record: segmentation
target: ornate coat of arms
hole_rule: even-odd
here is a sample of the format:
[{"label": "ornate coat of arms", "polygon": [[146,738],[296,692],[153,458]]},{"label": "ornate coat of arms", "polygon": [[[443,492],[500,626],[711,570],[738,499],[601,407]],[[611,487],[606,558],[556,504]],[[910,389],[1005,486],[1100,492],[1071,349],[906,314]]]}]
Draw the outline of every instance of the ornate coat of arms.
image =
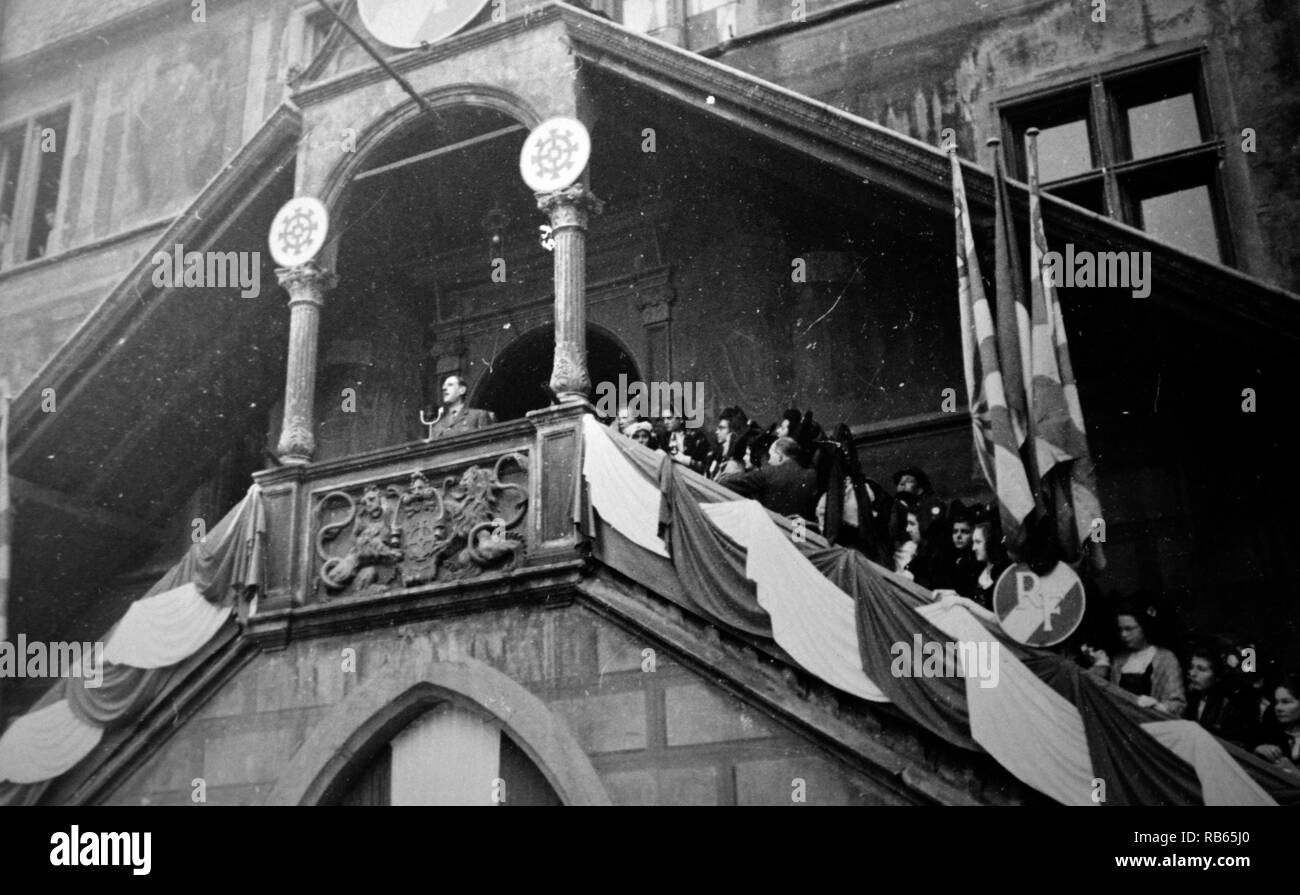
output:
[{"label": "ornate coat of arms", "polygon": [[[382,491],[376,485],[366,487],[359,502],[344,491],[329,492],[317,505],[316,549],[320,564],[318,578],[328,593],[405,587],[433,581],[463,579],[514,566],[524,549],[523,538],[514,530],[527,512],[528,494],[523,486],[501,480],[502,471],[509,462],[527,470],[527,458],[514,452],[500,458],[490,469],[473,466],[435,486],[424,472],[416,471],[404,489],[392,484]],[[340,518],[325,523],[326,512],[337,512],[340,500],[345,510]],[[340,541],[346,544],[345,552],[331,552],[329,546]],[[340,536],[350,529],[350,538]]]}]

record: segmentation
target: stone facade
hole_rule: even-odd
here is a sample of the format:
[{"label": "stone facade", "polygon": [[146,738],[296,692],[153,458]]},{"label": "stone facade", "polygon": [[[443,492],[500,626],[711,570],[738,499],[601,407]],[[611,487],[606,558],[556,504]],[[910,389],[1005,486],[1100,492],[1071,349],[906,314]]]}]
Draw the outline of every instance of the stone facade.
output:
[{"label": "stone facade", "polygon": [[[300,757],[297,753],[313,732],[352,692],[406,664],[481,662],[525,686],[571,732],[595,768],[611,802],[620,805],[802,804],[849,805],[904,803],[896,786],[876,779],[808,736],[807,732],[728,692],[707,676],[679,662],[673,650],[624,630],[576,604],[560,608],[511,608],[507,610],[295,642],[283,651],[258,653],[229,679],[105,800],[110,804],[192,804],[197,779],[205,782],[207,804],[263,804]],[[343,670],[348,649],[356,651],[356,673]],[[945,770],[956,779],[962,775],[951,763]],[[485,705],[486,711],[504,714],[501,706]]]}]

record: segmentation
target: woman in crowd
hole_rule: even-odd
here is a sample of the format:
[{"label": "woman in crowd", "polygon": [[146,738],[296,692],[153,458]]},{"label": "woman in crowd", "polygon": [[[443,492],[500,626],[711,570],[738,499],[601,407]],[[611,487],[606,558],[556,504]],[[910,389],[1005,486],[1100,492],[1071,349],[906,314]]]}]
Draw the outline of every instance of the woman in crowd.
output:
[{"label": "woman in crowd", "polygon": [[1188,704],[1182,716],[1187,720],[1193,720],[1215,735],[1244,747],[1256,741],[1253,693],[1246,692],[1232,676],[1223,659],[1224,650],[1208,642],[1194,647],[1189,655],[1187,670]]},{"label": "woman in crowd", "polygon": [[1155,627],[1157,615],[1155,608],[1145,601],[1134,601],[1120,605],[1115,614],[1118,636],[1123,645],[1112,661],[1103,650],[1092,651],[1093,665],[1090,672],[1107,679],[1137,697],[1138,705],[1153,708],[1180,717],[1186,708],[1182,669],[1178,660],[1172,652],[1152,642],[1148,630]]},{"label": "woman in crowd", "polygon": [[987,521],[977,522],[972,531],[971,540],[972,551],[975,561],[979,564],[980,572],[976,579],[976,590],[972,598],[983,607],[993,610],[993,593],[997,580],[1008,565],[1004,556],[1000,542],[994,535],[992,523]]},{"label": "woman in crowd", "polygon": [[916,556],[921,548],[921,533],[917,514],[902,502],[896,502],[893,507],[890,530],[893,547],[893,570],[924,586],[929,586],[923,571]]},{"label": "woman in crowd", "polygon": [[1254,750],[1257,755],[1289,772],[1300,774],[1300,674],[1291,673],[1284,676],[1274,688],[1272,712],[1265,718],[1258,744]]},{"label": "woman in crowd", "polygon": [[753,456],[753,449],[758,440],[756,436],[762,436],[761,430],[745,430],[738,436],[732,437],[728,454],[722,461],[718,477],[745,472],[757,468]]},{"label": "woman in crowd", "polygon": [[642,445],[653,449],[655,448],[652,423],[644,421],[631,422],[622,432],[633,440]]}]

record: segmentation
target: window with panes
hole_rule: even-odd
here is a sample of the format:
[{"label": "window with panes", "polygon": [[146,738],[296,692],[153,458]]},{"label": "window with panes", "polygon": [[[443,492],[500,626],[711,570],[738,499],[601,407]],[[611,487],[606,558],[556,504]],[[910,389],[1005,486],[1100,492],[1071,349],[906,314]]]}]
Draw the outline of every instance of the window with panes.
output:
[{"label": "window with panes", "polygon": [[1208,260],[1232,264],[1233,253],[1223,200],[1220,167],[1223,145],[1217,137],[1204,83],[1203,53],[1195,51],[1172,57],[1102,72],[1000,104],[1007,168],[1022,180],[1026,177],[1024,134],[1028,128],[1037,126],[1040,178],[1043,189],[1073,203],[1133,225],[1162,240]]}]

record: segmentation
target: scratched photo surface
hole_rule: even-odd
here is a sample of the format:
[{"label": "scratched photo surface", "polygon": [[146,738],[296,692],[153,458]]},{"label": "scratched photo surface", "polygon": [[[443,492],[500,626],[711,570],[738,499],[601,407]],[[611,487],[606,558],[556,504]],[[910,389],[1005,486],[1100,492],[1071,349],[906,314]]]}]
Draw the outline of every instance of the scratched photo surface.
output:
[{"label": "scratched photo surface", "polygon": [[[1292,471],[1300,328],[1300,6],[1279,0],[570,0],[114,0],[100,3],[9,0],[0,9],[0,805],[1282,805],[1300,803],[1300,486]],[[58,823],[50,864],[149,869],[164,847],[80,820]],[[1143,827],[1122,839],[1133,855],[1250,854],[1248,839]]]}]

